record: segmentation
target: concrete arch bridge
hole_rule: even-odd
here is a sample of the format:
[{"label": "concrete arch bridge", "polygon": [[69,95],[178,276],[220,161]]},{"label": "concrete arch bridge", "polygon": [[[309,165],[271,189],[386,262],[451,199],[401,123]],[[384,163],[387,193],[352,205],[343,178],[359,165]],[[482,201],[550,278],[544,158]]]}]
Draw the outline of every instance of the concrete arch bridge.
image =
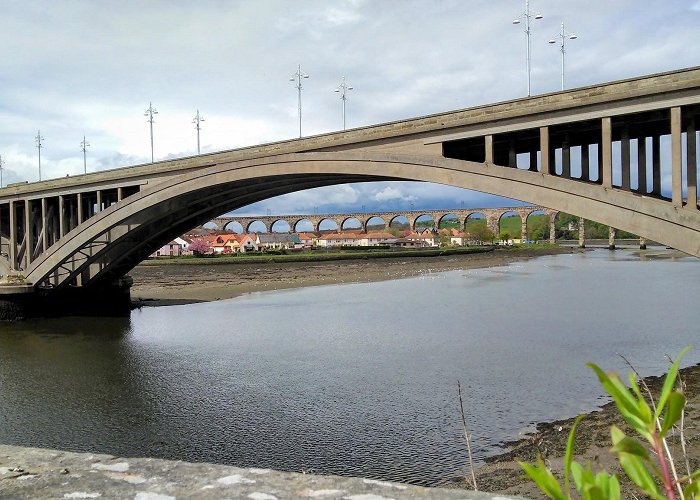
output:
[{"label": "concrete arch bridge", "polygon": [[[292,232],[299,232],[298,226],[305,221],[311,224],[314,231],[319,232],[321,224],[325,221],[333,221],[339,232],[349,220],[356,219],[360,223],[362,231],[367,231],[370,221],[378,219],[382,220],[387,227],[393,222],[401,218],[405,219],[410,229],[416,229],[416,224],[419,218],[426,216],[431,218],[436,229],[443,220],[456,218],[463,229],[470,218],[479,215],[486,219],[487,226],[497,235],[499,231],[499,222],[504,215],[511,213],[517,214],[521,221],[521,239],[527,239],[527,220],[530,215],[536,212],[545,214],[549,217],[552,228],[558,211],[539,206],[519,206],[515,207],[483,208],[433,210],[418,210],[379,212],[360,212],[340,214],[302,214],[241,217],[235,216],[224,216],[215,218],[211,221],[217,229],[224,230],[229,229],[232,224],[239,223],[245,232],[249,232],[252,225],[257,222],[262,223],[268,231],[272,231],[273,226],[280,222],[286,223]],[[553,240],[554,231],[550,232]]]},{"label": "concrete arch bridge", "polygon": [[352,182],[406,180],[440,183],[522,200],[617,227],[700,257],[700,214],[697,195],[697,117],[700,112],[700,67],[553,93],[347,131],[82,175],[0,188],[0,273],[5,283],[0,293],[39,292],[47,297],[58,297],[76,289],[90,290],[113,283],[151,253],[176,236],[228,212],[271,197],[305,189]]}]

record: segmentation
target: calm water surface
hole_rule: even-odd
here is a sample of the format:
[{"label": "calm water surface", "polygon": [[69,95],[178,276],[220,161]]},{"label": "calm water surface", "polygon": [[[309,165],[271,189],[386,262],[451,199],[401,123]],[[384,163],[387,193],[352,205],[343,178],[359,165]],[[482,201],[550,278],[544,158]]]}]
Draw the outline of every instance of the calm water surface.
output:
[{"label": "calm water surface", "polygon": [[[329,286],[250,295],[233,300],[134,311],[130,318],[69,318],[0,325],[0,442],[13,444],[314,472],[361,476],[435,485],[464,473],[465,457],[455,380],[460,379],[465,389],[465,407],[475,440],[477,459],[497,452],[499,441],[514,439],[534,422],[572,416],[600,404],[603,395],[585,362],[594,361],[606,368],[628,371],[615,353],[624,353],[643,374],[660,374],[667,365],[663,353],[676,354],[684,345],[699,342],[700,259],[640,261],[633,253],[601,251],[544,257],[506,267],[442,273],[395,281]],[[700,362],[700,348],[688,354],[685,365]]]}]

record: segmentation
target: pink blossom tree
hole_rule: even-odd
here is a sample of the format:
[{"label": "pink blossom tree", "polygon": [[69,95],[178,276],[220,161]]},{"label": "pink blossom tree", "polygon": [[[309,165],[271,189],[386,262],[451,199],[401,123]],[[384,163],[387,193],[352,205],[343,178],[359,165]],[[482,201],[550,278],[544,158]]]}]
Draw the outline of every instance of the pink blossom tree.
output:
[{"label": "pink blossom tree", "polygon": [[211,245],[208,241],[200,239],[194,239],[187,248],[195,255],[198,256],[207,254],[211,252]]}]

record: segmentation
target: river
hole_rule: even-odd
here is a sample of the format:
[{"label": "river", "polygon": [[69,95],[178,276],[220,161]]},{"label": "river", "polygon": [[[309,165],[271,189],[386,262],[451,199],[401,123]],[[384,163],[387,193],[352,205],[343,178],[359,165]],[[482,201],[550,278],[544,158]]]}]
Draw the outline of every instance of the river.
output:
[{"label": "river", "polygon": [[[435,486],[463,474],[466,460],[456,386],[461,380],[477,460],[498,452],[500,442],[517,438],[535,422],[564,418],[593,408],[604,401],[602,390],[584,362],[593,361],[605,368],[628,372],[617,353],[623,353],[643,375],[661,374],[667,366],[665,356],[699,340],[700,259],[640,259],[635,252],[598,250],[584,253],[547,256],[502,267],[440,273],[393,281],[324,286],[247,295],[234,300],[135,310],[127,318],[61,318],[0,325],[0,443],[219,463],[296,471],[352,475]],[[688,353],[684,365],[700,363],[700,348]]]}]

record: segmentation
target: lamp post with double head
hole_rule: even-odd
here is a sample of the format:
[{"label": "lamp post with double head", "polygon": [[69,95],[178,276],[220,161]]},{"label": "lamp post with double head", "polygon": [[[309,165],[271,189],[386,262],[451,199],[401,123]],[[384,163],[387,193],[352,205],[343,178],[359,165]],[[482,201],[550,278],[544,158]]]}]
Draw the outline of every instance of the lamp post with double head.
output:
[{"label": "lamp post with double head", "polygon": [[[560,33],[554,36],[560,39],[561,65],[561,90],[564,90],[565,86],[565,45],[567,39],[572,40],[577,39],[577,35],[573,33],[567,33],[564,27],[564,23],[562,20],[561,25]],[[548,43],[553,44],[557,43],[555,38],[550,39]]]},{"label": "lamp post with double head", "polygon": [[295,87],[298,91],[298,108],[299,130],[299,137],[302,138],[302,104],[301,99],[302,83],[302,79],[308,79],[309,75],[303,72],[299,64],[297,72],[288,80],[293,82],[296,81]]},{"label": "lamp post with double head", "polygon": [[531,18],[538,20],[544,17],[540,14],[530,14],[529,0],[525,0],[525,12],[513,21],[513,25],[519,25],[521,22],[521,18],[525,23],[525,32],[527,41],[526,60],[527,86],[527,95],[531,96],[531,79],[530,75],[531,71],[530,69],[531,59],[531,45],[530,41],[531,29]]},{"label": "lamp post with double head", "polygon": [[344,75],[342,81],[338,88],[333,92],[340,93],[340,97],[342,101],[342,110],[343,126],[343,130],[347,129],[346,128],[346,102],[347,98],[346,95],[348,91],[353,90],[353,87],[347,84]]},{"label": "lamp post with double head", "polygon": [[197,113],[192,122],[195,126],[197,133],[197,150],[198,156],[200,153],[200,122],[205,121],[204,117],[203,117],[199,114],[199,110],[197,110]]},{"label": "lamp post with double head", "polygon": [[152,103],[153,102],[149,102],[149,108],[144,112],[144,116],[148,117],[148,121],[150,125],[150,129],[151,151],[151,162],[154,163],[154,152],[153,129],[153,124],[154,120],[153,115],[158,114],[157,110],[153,108]]}]

